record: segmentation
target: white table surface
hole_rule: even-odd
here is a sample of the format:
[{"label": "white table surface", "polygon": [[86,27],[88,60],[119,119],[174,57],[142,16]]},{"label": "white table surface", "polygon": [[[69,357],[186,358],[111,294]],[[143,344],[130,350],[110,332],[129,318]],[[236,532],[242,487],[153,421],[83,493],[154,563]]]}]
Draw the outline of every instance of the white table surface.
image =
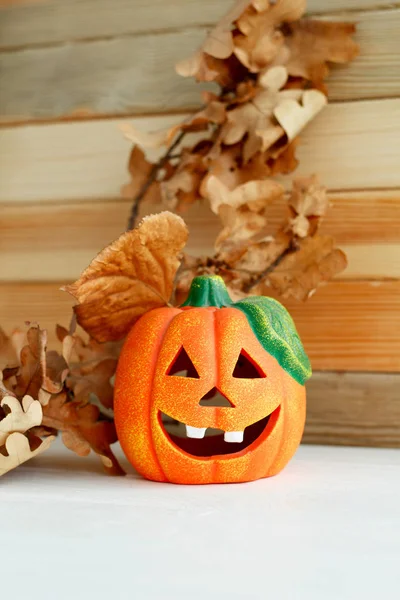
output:
[{"label": "white table surface", "polygon": [[226,598],[286,600],[363,600],[400,598],[400,450],[302,446],[286,470],[276,477],[248,484],[209,486],[180,486],[147,482],[132,474],[124,478],[110,478],[103,475],[95,458],[80,459],[57,445],[47,453],[0,479],[0,508],[1,597],[7,599],[77,599],[94,598],[98,600],[135,599],[217,599]]}]

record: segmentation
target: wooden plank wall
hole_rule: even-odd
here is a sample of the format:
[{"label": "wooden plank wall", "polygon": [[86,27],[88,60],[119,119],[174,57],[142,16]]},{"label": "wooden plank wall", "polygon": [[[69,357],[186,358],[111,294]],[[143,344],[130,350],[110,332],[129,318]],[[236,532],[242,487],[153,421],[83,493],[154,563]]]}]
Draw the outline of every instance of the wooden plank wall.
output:
[{"label": "wooden plank wall", "polygon": [[[196,48],[210,27],[231,6],[231,0],[23,0],[0,0],[0,322],[7,331],[29,318],[49,328],[51,343],[55,342],[52,327],[55,322],[67,323],[72,300],[57,290],[61,284],[74,279],[99,249],[123,232],[130,203],[120,198],[120,187],[127,179],[126,168],[129,146],[118,129],[126,120],[147,131],[179,121],[199,104],[200,85],[176,76],[173,63]],[[400,446],[400,3],[375,0],[308,0],[309,12],[321,18],[356,20],[361,54],[349,67],[334,69],[328,85],[332,101],[301,137],[299,174],[318,173],[330,191],[333,204],[323,229],[335,235],[349,256],[349,267],[343,275],[316,293],[306,305],[287,301],[317,372],[308,387],[309,409],[305,438],[306,442]],[[190,250],[201,254],[210,248],[219,224],[205,207],[194,207],[186,216],[191,231]],[[277,206],[271,220],[271,228],[279,222],[283,207]]]}]

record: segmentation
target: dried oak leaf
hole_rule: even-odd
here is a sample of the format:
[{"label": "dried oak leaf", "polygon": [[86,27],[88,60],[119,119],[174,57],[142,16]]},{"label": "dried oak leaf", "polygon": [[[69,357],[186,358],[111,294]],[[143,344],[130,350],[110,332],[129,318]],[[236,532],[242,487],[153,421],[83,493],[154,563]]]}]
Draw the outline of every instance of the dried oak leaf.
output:
[{"label": "dried oak leaf", "polygon": [[46,351],[46,367],[42,387],[45,391],[51,394],[59,393],[62,389],[63,385],[68,373],[68,365],[64,357],[55,351]]},{"label": "dried oak leaf", "polygon": [[326,188],[320,185],[317,177],[314,175],[310,177],[298,178],[293,181],[293,188],[288,203],[291,210],[291,218],[289,222],[289,229],[297,236],[302,238],[315,233],[321,219],[325,214],[329,206],[329,200],[326,193]]},{"label": "dried oak leaf", "polygon": [[284,135],[284,130],[273,120],[273,111],[282,99],[288,96],[301,98],[301,90],[286,90],[280,91],[287,81],[287,72],[285,67],[278,66],[271,69],[265,74],[260,84],[260,89],[251,100],[227,111],[227,123],[221,128],[220,138],[223,143],[227,145],[235,144],[242,140],[247,133],[247,137],[242,152],[243,159],[245,163],[258,151],[265,151]]},{"label": "dried oak leaf", "polygon": [[46,330],[42,330],[37,326],[31,326],[26,335],[27,343],[22,349],[20,353],[20,366],[16,378],[16,384],[12,389],[15,395],[21,398],[25,395],[29,395],[40,400],[43,405],[47,402],[51,394],[60,392],[68,372],[68,366],[64,358],[54,351],[47,352],[47,334]]},{"label": "dried oak leaf", "polygon": [[198,200],[199,196],[199,186],[202,179],[202,174],[187,168],[180,168],[169,180],[165,181],[161,184],[161,195],[163,204],[169,209],[179,212],[183,212],[185,209]]},{"label": "dried oak leaf", "polygon": [[306,8],[306,0],[278,0],[274,3],[265,0],[251,3],[236,22],[237,27],[240,32],[234,39],[234,53],[241,63],[247,67],[250,72],[257,73],[270,64],[283,64],[289,52],[285,46],[285,38],[280,29],[281,24],[296,21],[302,16]]},{"label": "dried oak leaf", "polygon": [[162,199],[165,206],[178,212],[183,212],[192,204],[198,200],[200,195],[199,188],[202,180],[207,170],[202,154],[185,150],[182,154],[180,162],[173,176],[161,183],[161,189]]},{"label": "dried oak leaf", "polygon": [[[154,164],[146,160],[144,153],[139,147],[135,145],[130,154],[128,166],[128,170],[132,178],[130,182],[122,187],[121,192],[123,197],[131,199],[137,196],[148,179],[153,168]],[[143,201],[156,204],[160,202],[160,187],[158,182],[154,181],[148,188],[143,197]]]},{"label": "dried oak leaf", "polygon": [[[58,338],[62,343],[62,356],[69,367],[72,358],[73,353],[77,344],[77,340],[78,336],[70,333],[59,325],[56,325],[56,334]],[[65,336],[63,334],[65,330]]]},{"label": "dried oak leaf", "polygon": [[86,342],[78,335],[69,331],[58,325],[56,330],[58,339],[63,343],[63,355],[69,366],[69,373],[66,380],[66,387],[73,392],[75,400],[86,403],[90,401],[100,403],[100,408],[113,408],[113,387],[110,381],[115,372],[121,344],[116,342],[100,343],[91,338]]},{"label": "dried oak leaf", "polygon": [[[258,276],[264,273],[264,277],[273,266],[275,262],[290,246],[291,238],[287,232],[280,231],[270,240],[263,240],[259,242],[249,244],[244,254],[232,265],[236,270],[246,272],[252,276]],[[244,279],[241,284],[247,284]]]},{"label": "dried oak leaf", "polygon": [[[286,134],[290,143],[300,132],[324,107],[327,103],[327,98],[323,93],[317,90],[307,90],[301,93],[301,97],[298,99],[286,97],[274,108],[273,113],[274,116]],[[287,90],[287,92],[291,91],[295,92],[295,90]]]},{"label": "dried oak leaf", "polygon": [[[326,96],[317,90],[281,89],[286,83],[288,77],[286,67],[278,66],[270,69],[263,73],[259,81],[261,89],[250,102],[241,105],[227,112],[227,122],[222,128],[220,136],[223,143],[228,145],[237,143],[247,134],[243,149],[243,159],[245,163],[258,152],[264,152],[273,146],[284,136],[286,141],[291,142],[298,134],[316,115],[327,103]],[[280,152],[284,149],[280,148]]]},{"label": "dried oak leaf", "polygon": [[[47,449],[55,438],[51,436],[43,442],[37,437],[31,433],[33,428],[36,428],[41,425],[43,416],[41,404],[29,396],[24,396],[21,403],[16,397],[8,395],[3,398],[1,402],[1,411],[4,416],[0,420],[0,476]],[[23,435],[27,432],[27,436]]]},{"label": "dried oak leaf", "polygon": [[[299,162],[296,157],[296,149],[300,138],[295,138],[292,142],[283,149],[279,154],[272,157],[268,157],[266,164],[266,168],[270,176],[281,174],[288,174],[295,170],[298,166]],[[253,158],[257,159],[257,155]]]},{"label": "dried oak leaf", "polygon": [[[232,29],[232,24],[239,17],[249,4],[249,0],[238,0],[227,14],[218,23],[209,34],[200,48],[195,54],[188,58],[181,61],[176,64],[176,72],[180,75],[186,77],[193,76],[199,81],[213,81],[217,79],[219,74],[218,66],[232,55],[234,48]],[[214,59],[214,61],[208,62],[209,58]]]},{"label": "dried oak leaf", "polygon": [[145,217],[137,228],[126,233],[102,251],[98,255],[75,283],[64,288],[78,300],[79,304],[74,307],[78,322],[90,335],[100,342],[122,339],[140,316],[151,309],[167,305],[172,294],[175,275],[180,263],[179,256],[187,240],[188,230],[183,220],[178,216],[168,212],[163,212],[156,215]]},{"label": "dried oak leaf", "polygon": [[[13,392],[7,388],[3,379],[4,374],[0,371],[0,400],[1,400],[7,396],[12,395],[13,395]],[[0,419],[3,418],[4,414],[0,405]]]},{"label": "dried oak leaf", "polygon": [[52,435],[41,441],[39,438],[33,437],[29,440],[24,434],[16,432],[9,435],[6,440],[5,444],[4,451],[0,451],[0,476],[1,476],[20,465],[48,449],[54,440],[55,439]]},{"label": "dried oak leaf", "polygon": [[86,343],[81,336],[75,333],[71,333],[64,327],[57,325],[56,330],[57,338],[63,343],[63,355],[68,364],[77,364],[73,360],[73,355],[76,355],[77,361],[86,364],[97,364],[103,360],[110,359],[118,359],[122,343],[120,342],[109,342],[101,343],[90,337]]},{"label": "dried oak leaf", "polygon": [[22,349],[20,355],[20,369],[16,377],[17,383],[13,391],[17,396],[22,398],[25,395],[31,395],[34,399],[38,397],[39,391],[42,387],[46,369],[46,360],[47,332],[41,329],[37,326],[30,327],[26,335],[27,339],[27,343]]},{"label": "dried oak leaf", "polygon": [[237,85],[235,90],[230,92],[225,96],[223,96],[224,100],[231,104],[235,104],[237,105],[245,103],[251,100],[256,95],[257,91],[257,82],[253,80],[248,80],[246,81],[240,81]]},{"label": "dried oak leaf", "polygon": [[67,387],[73,391],[75,400],[86,403],[89,402],[91,395],[94,394],[105,408],[112,408],[113,404],[113,387],[109,381],[115,373],[117,363],[116,359],[108,358],[96,363],[90,362],[88,364],[80,363],[71,366],[69,374],[67,378]]},{"label": "dried oak leaf", "polygon": [[19,358],[21,349],[26,343],[26,333],[17,328],[9,337],[0,327],[0,371],[7,367],[11,368],[19,365]]},{"label": "dried oak leaf", "polygon": [[210,204],[211,210],[217,215],[221,205],[226,204],[236,209],[246,205],[255,212],[279,198],[283,196],[284,190],[283,186],[277,182],[272,180],[253,180],[239,186],[231,190],[215,176],[212,176],[208,179],[206,191]]},{"label": "dried oak leaf", "polygon": [[5,406],[10,411],[6,415],[0,422],[0,446],[3,446],[9,434],[15,432],[24,433],[33,427],[41,425],[42,419],[42,408],[40,402],[27,395],[22,399],[22,403],[16,398],[12,396],[5,396],[0,403],[4,411]]},{"label": "dried oak leaf", "polygon": [[212,211],[219,215],[224,226],[215,243],[216,249],[220,249],[223,242],[228,240],[230,245],[245,241],[259,233],[265,227],[267,220],[267,207],[283,196],[284,190],[281,184],[271,180],[262,180],[250,181],[231,190],[215,176],[210,176],[208,180],[205,192],[209,200]]},{"label": "dried oak leaf", "polygon": [[226,113],[225,104],[216,99],[210,99],[201,110],[188,117],[183,121],[165,131],[165,144],[170,145],[175,137],[180,131],[193,132],[206,130],[210,124],[219,125],[225,121],[226,117]]},{"label": "dried oak leaf", "polygon": [[62,432],[62,439],[65,446],[80,456],[87,456],[91,449],[99,455],[108,473],[117,475],[124,474],[110,447],[117,439],[114,423],[110,420],[100,418],[100,410],[92,404],[68,400],[64,392],[51,399],[49,403],[43,410],[43,425],[58,430]]},{"label": "dried oak leaf", "polygon": [[346,63],[354,59],[359,54],[359,47],[351,37],[355,32],[355,27],[354,23],[338,22],[330,22],[306,19],[295,22],[287,23],[286,43],[290,53],[286,66],[291,76],[300,77],[310,81],[314,87],[326,92],[323,81],[329,73],[328,63]]},{"label": "dried oak leaf", "polygon": [[242,166],[242,144],[239,143],[231,146],[224,147],[216,157],[211,158],[207,156],[207,173],[203,179],[200,186],[200,194],[203,198],[207,198],[207,193],[208,181],[211,176],[215,176],[227,186],[231,190],[240,185],[254,179],[261,179],[265,178],[264,170],[266,164],[258,165],[254,168],[254,161],[249,161],[248,165]]},{"label": "dried oak leaf", "polygon": [[[299,300],[304,300],[311,296],[320,284],[329,280],[335,275],[345,269],[347,265],[346,256],[342,251],[334,247],[334,239],[329,236],[321,236],[318,235],[299,241],[298,250],[286,255],[276,268],[268,276],[268,283],[284,298],[293,297]],[[254,288],[253,292],[265,293],[265,286],[261,285],[259,289]]]}]

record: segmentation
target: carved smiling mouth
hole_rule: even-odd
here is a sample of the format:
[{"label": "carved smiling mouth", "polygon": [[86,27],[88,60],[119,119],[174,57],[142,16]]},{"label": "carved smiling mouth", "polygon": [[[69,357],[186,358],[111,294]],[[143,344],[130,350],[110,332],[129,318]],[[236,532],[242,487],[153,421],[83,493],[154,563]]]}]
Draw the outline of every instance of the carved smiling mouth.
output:
[{"label": "carved smiling mouth", "polygon": [[280,409],[279,405],[273,412],[260,420],[246,427],[244,431],[230,432],[215,429],[197,428],[180,422],[160,411],[159,414],[159,421],[166,435],[173,444],[186,453],[199,458],[215,456],[228,455],[239,453],[250,446],[259,439],[266,430],[270,423],[272,429],[277,419]]}]

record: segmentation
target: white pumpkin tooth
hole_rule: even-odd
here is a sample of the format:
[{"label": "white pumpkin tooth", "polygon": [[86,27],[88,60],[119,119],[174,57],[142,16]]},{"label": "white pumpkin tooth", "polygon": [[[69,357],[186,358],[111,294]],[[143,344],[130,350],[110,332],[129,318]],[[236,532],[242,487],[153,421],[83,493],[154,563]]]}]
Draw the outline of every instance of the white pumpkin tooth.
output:
[{"label": "white pumpkin tooth", "polygon": [[243,442],[244,432],[245,431],[237,431],[233,432],[225,432],[224,435],[224,439],[226,442],[233,443],[239,443]]},{"label": "white pumpkin tooth", "polygon": [[187,437],[191,438],[200,439],[204,438],[206,430],[206,428],[198,428],[187,425],[186,426],[186,431]]}]

